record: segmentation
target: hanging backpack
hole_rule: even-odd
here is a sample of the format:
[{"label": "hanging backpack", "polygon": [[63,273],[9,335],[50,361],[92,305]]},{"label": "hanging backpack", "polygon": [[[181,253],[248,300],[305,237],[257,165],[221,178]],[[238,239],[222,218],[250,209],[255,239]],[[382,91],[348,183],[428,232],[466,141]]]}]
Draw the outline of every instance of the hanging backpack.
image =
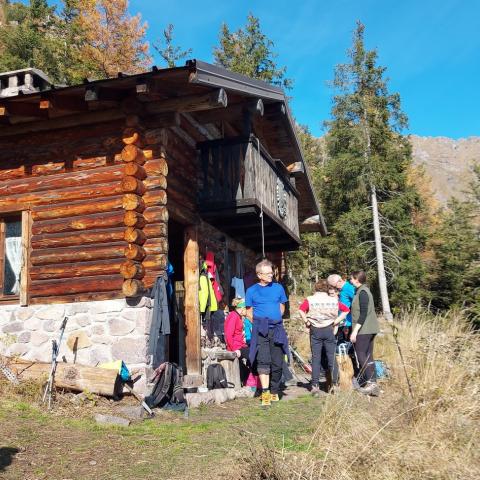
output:
[{"label": "hanging backpack", "polygon": [[215,363],[208,366],[207,371],[207,388],[210,390],[214,389],[227,388],[234,388],[234,384],[227,381],[226,372],[222,365],[218,363]]},{"label": "hanging backpack", "polygon": [[156,381],[150,395],[144,398],[146,403],[150,408],[160,407],[158,408],[168,407],[172,405],[185,405],[185,401],[183,389],[183,372],[181,367],[174,363],[166,362],[158,367],[155,371],[155,375]]}]

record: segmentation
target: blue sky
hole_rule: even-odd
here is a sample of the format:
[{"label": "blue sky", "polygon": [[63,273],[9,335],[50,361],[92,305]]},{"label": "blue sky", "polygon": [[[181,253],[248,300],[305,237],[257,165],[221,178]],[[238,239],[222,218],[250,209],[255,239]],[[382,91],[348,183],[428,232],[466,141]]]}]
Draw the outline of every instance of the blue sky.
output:
[{"label": "blue sky", "polygon": [[295,2],[291,0],[175,0],[130,0],[130,13],[139,13],[148,24],[148,38],[150,43],[161,37],[163,28],[171,22],[175,27],[175,43],[185,48],[193,48],[192,58],[213,62],[212,47],[217,44],[220,25],[225,21],[232,30],[244,25],[249,11],[260,18],[262,30],[274,42],[279,64],[288,68],[287,75],[294,80],[291,107],[299,123],[308,125],[315,135],[322,135],[322,122],[329,118],[332,92],[326,82],[332,79],[335,65],[345,61],[355,23],[358,18],[366,25],[366,48],[377,48],[380,64],[387,67],[390,90],[400,93],[404,110],[410,121],[409,133],[425,136],[444,136],[459,138],[480,134],[480,0],[300,0]]}]

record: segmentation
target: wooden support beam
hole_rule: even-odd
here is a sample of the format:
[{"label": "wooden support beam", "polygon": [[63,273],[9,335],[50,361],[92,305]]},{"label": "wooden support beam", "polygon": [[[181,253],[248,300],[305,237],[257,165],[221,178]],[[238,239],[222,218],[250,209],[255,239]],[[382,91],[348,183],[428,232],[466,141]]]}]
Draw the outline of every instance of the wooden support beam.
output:
[{"label": "wooden support beam", "polygon": [[57,95],[55,96],[51,95],[46,98],[50,105],[50,108],[54,108],[55,110],[59,110],[73,112],[86,112],[89,110],[88,105],[83,98],[71,95]]},{"label": "wooden support beam", "polygon": [[86,86],[84,98],[86,102],[107,101],[118,102],[127,96],[129,92],[128,90],[124,90],[102,87],[96,85]]},{"label": "wooden support beam", "polygon": [[273,102],[275,103],[270,103],[266,105],[265,106],[265,115],[269,116],[281,114],[282,115],[286,115],[287,111],[284,102]]},{"label": "wooden support beam", "polygon": [[200,318],[198,294],[199,268],[199,252],[197,227],[193,225],[185,229],[184,273],[185,297],[185,318],[186,334],[185,338],[186,346],[186,370],[189,375],[196,374],[201,374],[201,354],[200,331]]},{"label": "wooden support beam", "polygon": [[146,106],[146,113],[154,114],[171,111],[184,112],[191,112],[198,111],[221,108],[225,108],[229,102],[225,90],[221,88],[210,93],[199,95],[190,95],[165,99],[158,102],[151,103]]},{"label": "wooden support beam", "polygon": [[20,280],[20,306],[27,306],[29,298],[29,289],[30,279],[29,275],[30,255],[31,251],[30,242],[32,227],[32,218],[30,209],[22,212],[22,218],[21,222],[22,228],[21,244],[22,256],[22,262]]},{"label": "wooden support beam", "polygon": [[[125,118],[125,113],[118,109],[111,109],[107,110],[95,111],[76,115],[71,115],[40,122],[32,122],[16,125],[6,126],[0,130],[0,137],[11,136],[19,134],[30,133],[51,130],[67,128],[113,121],[120,120]],[[46,116],[43,112],[41,116]]]},{"label": "wooden support beam", "polygon": [[219,109],[208,111],[195,112],[195,117],[201,124],[216,123],[224,121],[237,121],[242,119],[243,112],[248,111],[254,116],[263,116],[264,112],[264,105],[262,100],[254,98],[244,102],[229,105],[224,109]]},{"label": "wooden support beam", "polygon": [[[7,114],[11,116],[20,116],[29,117],[48,118],[48,108],[40,108],[42,103],[37,101],[33,103],[22,102],[18,101],[4,101],[0,106],[2,109],[4,117]],[[46,105],[43,103],[43,107]]]},{"label": "wooden support beam", "polygon": [[290,175],[305,173],[305,170],[303,165],[302,162],[294,162],[290,164],[286,167],[286,168]]}]

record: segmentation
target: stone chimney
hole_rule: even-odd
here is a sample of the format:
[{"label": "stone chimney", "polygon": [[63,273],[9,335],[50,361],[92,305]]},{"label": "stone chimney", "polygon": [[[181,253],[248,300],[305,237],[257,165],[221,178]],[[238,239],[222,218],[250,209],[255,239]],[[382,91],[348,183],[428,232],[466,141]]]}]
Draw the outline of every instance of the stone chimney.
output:
[{"label": "stone chimney", "polygon": [[25,69],[1,73],[0,74],[0,98],[15,96],[21,93],[33,93],[50,89],[52,84],[46,74],[39,70],[34,68]]}]

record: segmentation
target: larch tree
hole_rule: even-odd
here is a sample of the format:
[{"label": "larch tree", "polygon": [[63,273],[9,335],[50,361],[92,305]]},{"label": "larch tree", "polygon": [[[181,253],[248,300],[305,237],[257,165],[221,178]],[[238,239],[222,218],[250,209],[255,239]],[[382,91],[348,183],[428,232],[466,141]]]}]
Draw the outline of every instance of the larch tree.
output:
[{"label": "larch tree", "polygon": [[77,0],[75,6],[77,10],[74,22],[81,36],[81,41],[78,47],[78,63],[84,77],[106,78],[114,76],[121,72],[129,74],[139,73],[148,69],[151,64],[148,43],[145,39],[147,24],[142,22],[139,14],[132,16],[128,13],[128,0]]},{"label": "larch tree", "polygon": [[391,317],[389,297],[386,290],[386,283],[388,279],[393,302],[397,306],[417,303],[424,298],[424,270],[419,254],[425,242],[425,234],[419,226],[415,225],[414,218],[423,207],[422,200],[415,188],[408,180],[408,168],[411,164],[411,148],[407,138],[401,135],[401,131],[407,124],[407,119],[401,109],[399,95],[388,92],[387,81],[384,77],[385,68],[377,65],[377,54],[375,50],[366,50],[364,43],[364,26],[358,22],[353,39],[353,45],[348,54],[350,62],[336,66],[333,84],[336,93],[333,98],[332,119],[326,124],[329,130],[326,138],[328,158],[320,180],[321,185],[320,194],[329,228],[333,235],[326,243],[325,255],[334,259],[336,269],[344,273],[362,267],[368,270],[380,291],[385,317]]},{"label": "larch tree", "polygon": [[276,62],[277,54],[273,51],[274,45],[273,41],[266,36],[261,30],[259,19],[250,13],[247,18],[247,23],[244,28],[240,28],[236,31],[232,32],[226,24],[223,24],[219,35],[219,45],[215,47],[213,52],[215,63],[229,70],[285,88],[291,88],[293,83],[291,79],[286,78],[286,67],[279,67]]}]

